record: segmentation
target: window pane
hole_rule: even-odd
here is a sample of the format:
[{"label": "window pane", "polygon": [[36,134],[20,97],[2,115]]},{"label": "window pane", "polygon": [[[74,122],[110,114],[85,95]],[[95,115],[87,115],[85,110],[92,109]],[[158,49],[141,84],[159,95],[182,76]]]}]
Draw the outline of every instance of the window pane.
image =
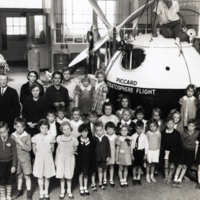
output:
[{"label": "window pane", "polygon": [[26,27],[20,27],[20,31],[21,35],[26,35]]},{"label": "window pane", "polygon": [[7,26],[13,26],[13,18],[9,17],[8,18],[7,16],[6,21]]},{"label": "window pane", "polygon": [[14,27],[14,35],[19,35],[20,33],[20,27]]},{"label": "window pane", "polygon": [[13,35],[13,27],[7,27],[7,35]]},{"label": "window pane", "polygon": [[13,20],[14,24],[12,25],[16,26],[19,26],[20,22],[19,24],[19,18],[17,17],[15,17],[13,18],[14,22]]},{"label": "window pane", "polygon": [[24,17],[20,17],[20,26],[26,26],[26,18]]}]

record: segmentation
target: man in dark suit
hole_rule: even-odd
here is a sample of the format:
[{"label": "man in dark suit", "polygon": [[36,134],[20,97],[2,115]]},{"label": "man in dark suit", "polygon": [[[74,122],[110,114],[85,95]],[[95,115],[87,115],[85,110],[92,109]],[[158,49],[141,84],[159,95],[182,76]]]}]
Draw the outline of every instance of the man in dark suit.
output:
[{"label": "man in dark suit", "polygon": [[1,73],[3,74],[0,74],[0,121],[4,121],[8,123],[9,129],[9,133],[15,132],[14,131],[13,124],[15,118],[20,116],[20,109],[19,98],[16,90],[12,88],[7,85],[8,81],[8,78],[6,74],[5,73]]}]

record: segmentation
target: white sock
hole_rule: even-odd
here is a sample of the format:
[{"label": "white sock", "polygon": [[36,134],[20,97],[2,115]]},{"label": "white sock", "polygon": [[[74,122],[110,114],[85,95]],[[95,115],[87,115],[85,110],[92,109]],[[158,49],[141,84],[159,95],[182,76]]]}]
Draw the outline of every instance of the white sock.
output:
[{"label": "white sock", "polygon": [[154,174],[151,174],[151,178],[154,178]]},{"label": "white sock", "polygon": [[182,179],[180,178],[176,181],[178,182],[182,182]]},{"label": "white sock", "polygon": [[178,180],[178,176],[176,175],[175,174],[174,181],[177,181]]}]

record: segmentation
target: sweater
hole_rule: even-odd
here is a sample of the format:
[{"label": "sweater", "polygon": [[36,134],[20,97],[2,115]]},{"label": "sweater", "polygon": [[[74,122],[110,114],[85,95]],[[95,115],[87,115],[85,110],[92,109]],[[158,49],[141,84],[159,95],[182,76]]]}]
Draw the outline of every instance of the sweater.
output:
[{"label": "sweater", "polygon": [[184,131],[182,135],[181,134],[182,138],[182,144],[183,148],[187,149],[188,150],[195,150],[196,145],[196,141],[199,135],[199,133],[196,129],[191,135],[187,132],[189,131]]},{"label": "sweater", "polygon": [[[22,142],[23,142],[24,146],[22,147],[20,144],[16,143],[17,152],[18,160],[21,162],[27,162],[31,160],[30,154],[31,148],[31,138],[29,134],[25,131],[19,136],[19,137]],[[15,132],[13,133],[12,133],[11,137],[15,142],[18,136],[16,132]]]},{"label": "sweater", "polygon": [[149,149],[147,150],[151,150],[153,151],[158,150],[160,149],[161,141],[161,134],[158,130],[155,132],[147,131],[146,135],[148,139],[148,140]]},{"label": "sweater", "polygon": [[4,143],[1,137],[0,138],[0,162],[8,162],[12,160],[12,167],[16,167],[17,163],[17,153],[15,141],[11,138],[9,136],[5,142]]}]

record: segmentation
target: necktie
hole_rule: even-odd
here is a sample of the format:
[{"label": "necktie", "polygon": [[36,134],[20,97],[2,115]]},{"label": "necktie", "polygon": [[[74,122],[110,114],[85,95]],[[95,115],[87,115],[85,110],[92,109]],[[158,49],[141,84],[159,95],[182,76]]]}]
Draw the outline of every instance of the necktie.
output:
[{"label": "necktie", "polygon": [[3,96],[4,90],[4,88],[1,88],[1,96]]},{"label": "necktie", "polygon": [[138,143],[139,145],[139,139],[140,135],[139,135],[136,140],[135,146],[135,150],[138,150],[138,145],[139,147]]}]

